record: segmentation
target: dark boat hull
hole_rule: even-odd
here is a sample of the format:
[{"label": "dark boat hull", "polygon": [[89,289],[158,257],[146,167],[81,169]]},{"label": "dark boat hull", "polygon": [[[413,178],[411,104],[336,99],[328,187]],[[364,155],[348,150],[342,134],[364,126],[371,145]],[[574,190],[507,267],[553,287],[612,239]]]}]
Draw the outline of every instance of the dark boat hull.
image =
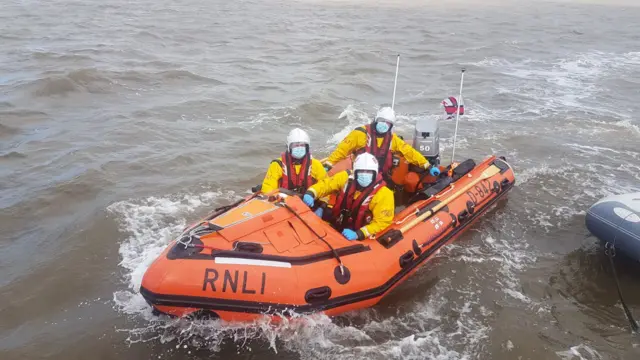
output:
[{"label": "dark boat hull", "polygon": [[617,251],[634,260],[640,261],[640,192],[606,197],[599,201],[590,207],[587,212],[585,221],[587,229],[602,242],[611,244],[615,247]]}]

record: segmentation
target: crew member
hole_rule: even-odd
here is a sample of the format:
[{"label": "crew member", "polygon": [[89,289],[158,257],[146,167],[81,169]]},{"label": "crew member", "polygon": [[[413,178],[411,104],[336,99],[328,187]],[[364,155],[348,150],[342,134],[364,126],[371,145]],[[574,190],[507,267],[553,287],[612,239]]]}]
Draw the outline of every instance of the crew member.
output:
[{"label": "crew member", "polygon": [[302,194],[306,192],[307,188],[313,184],[326,178],[327,176],[326,172],[319,160],[312,158],[310,151],[310,142],[308,134],[300,128],[295,128],[287,135],[287,150],[281,154],[280,158],[276,159],[271,162],[264,179],[261,188],[262,193],[267,193],[280,188],[287,189]]},{"label": "crew member", "polygon": [[379,171],[379,165],[377,159],[372,154],[364,153],[357,156],[354,162],[353,171],[349,170],[342,171],[310,187],[304,196],[303,201],[310,207],[314,205],[315,199],[322,198],[334,192],[338,193],[332,213],[332,220],[337,230],[342,232],[343,236],[349,240],[363,240],[372,236],[391,225],[394,214],[394,199],[393,192],[388,188]]},{"label": "crew member", "polygon": [[394,133],[391,130],[396,119],[395,111],[389,107],[382,107],[377,113],[372,123],[357,128],[350,133],[337,147],[329,156],[324,163],[327,170],[339,161],[345,158],[353,152],[357,155],[366,152],[374,155],[377,159],[380,166],[379,171],[385,180],[390,181],[393,164],[393,160],[392,153],[401,153],[409,163],[428,170],[432,176],[438,176],[440,173],[439,168],[430,164],[426,158]]}]

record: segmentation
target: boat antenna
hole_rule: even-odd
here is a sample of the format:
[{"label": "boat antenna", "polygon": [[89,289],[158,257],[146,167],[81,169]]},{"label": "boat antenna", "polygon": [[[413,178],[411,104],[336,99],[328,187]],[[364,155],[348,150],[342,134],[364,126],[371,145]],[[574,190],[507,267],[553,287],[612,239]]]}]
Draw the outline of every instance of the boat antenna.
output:
[{"label": "boat antenna", "polygon": [[393,92],[391,108],[394,109],[396,93],[397,82],[399,69],[400,54],[398,54],[397,57],[396,70],[395,75]]},{"label": "boat antenna", "polygon": [[452,154],[451,164],[453,164],[455,155],[456,143],[457,134],[460,111],[462,102],[462,96],[463,82],[465,70],[463,67],[461,70],[461,75],[460,86],[459,95],[457,103],[456,116],[456,123],[454,135],[453,149]]}]

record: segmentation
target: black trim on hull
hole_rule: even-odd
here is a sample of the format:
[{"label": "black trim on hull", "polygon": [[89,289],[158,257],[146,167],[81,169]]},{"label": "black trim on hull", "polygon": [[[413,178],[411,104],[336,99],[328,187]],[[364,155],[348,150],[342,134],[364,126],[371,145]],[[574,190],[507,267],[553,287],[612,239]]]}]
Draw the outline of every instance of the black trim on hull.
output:
[{"label": "black trim on hull", "polygon": [[[179,259],[186,260],[213,260],[217,257],[229,257],[247,259],[288,262],[294,265],[304,265],[329,259],[335,258],[333,251],[328,251],[305,256],[294,257],[256,253],[246,251],[228,250],[212,250],[211,254],[196,253],[190,256],[178,257],[173,256],[169,258],[170,251],[167,257],[171,260]],[[354,244],[346,247],[335,249],[339,256],[346,256],[371,250],[370,247],[362,244]],[[175,246],[181,246],[178,242]]]},{"label": "black trim on hull", "polygon": [[[248,259],[277,261],[288,262],[294,265],[304,265],[329,259],[334,259],[335,255],[332,251],[328,251],[307,256],[293,257],[274,255],[253,253],[233,251],[214,250],[209,258],[210,259],[217,257],[230,257]],[[371,247],[361,244],[357,244],[337,249],[336,248],[336,253],[341,256],[345,256],[363,252],[369,251]]]},{"label": "black trim on hull", "polygon": [[232,300],[193,296],[156,294],[141,286],[140,292],[148,303],[159,306],[188,307],[209,310],[228,311],[242,313],[267,314],[281,314],[286,315],[292,311],[301,314],[318,312],[380,297],[384,295],[403,278],[429,258],[444,245],[467,228],[475,220],[481,216],[508,193],[515,183],[515,180],[480,210],[471,215],[467,221],[454,229],[451,233],[437,242],[435,246],[424,252],[382,285],[371,289],[323,301],[315,304],[301,305],[283,304],[238,300]]}]

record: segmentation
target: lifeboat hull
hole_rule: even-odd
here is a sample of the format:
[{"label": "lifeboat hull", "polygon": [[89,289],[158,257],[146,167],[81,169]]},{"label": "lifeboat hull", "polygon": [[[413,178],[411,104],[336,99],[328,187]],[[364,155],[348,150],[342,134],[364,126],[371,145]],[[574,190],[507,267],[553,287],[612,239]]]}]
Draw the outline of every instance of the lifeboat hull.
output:
[{"label": "lifeboat hull", "polygon": [[332,316],[374,305],[434,256],[438,250],[458,237],[508,193],[515,183],[514,169],[503,159],[491,156],[462,175],[455,177],[445,188],[425,199],[414,202],[395,215],[393,224],[374,239],[348,241],[338,232],[315,215],[299,198],[282,190],[269,194],[254,194],[228,208],[221,209],[186,229],[151,265],[143,277],[140,292],[156,312],[173,316],[212,317],[230,321],[252,321],[267,315],[275,321],[298,314],[321,313]]}]

